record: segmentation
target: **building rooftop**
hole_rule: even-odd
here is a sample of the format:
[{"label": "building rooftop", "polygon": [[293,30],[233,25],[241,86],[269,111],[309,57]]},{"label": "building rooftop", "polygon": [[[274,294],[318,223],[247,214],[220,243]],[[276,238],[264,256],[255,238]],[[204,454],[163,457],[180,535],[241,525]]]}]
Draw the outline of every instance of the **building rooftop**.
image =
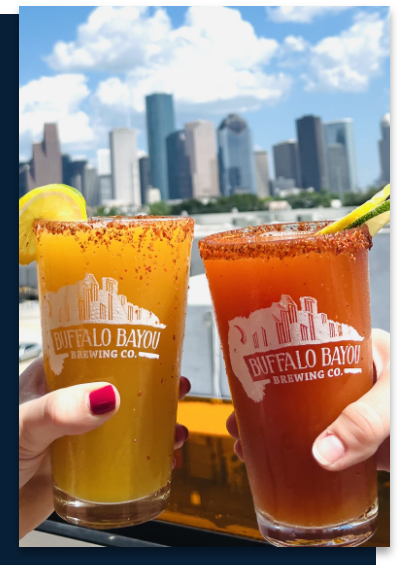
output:
[{"label": "building rooftop", "polygon": [[236,114],[229,114],[221,123],[219,127],[220,130],[226,128],[227,128],[236,133],[239,133],[248,127],[246,121],[242,118]]}]

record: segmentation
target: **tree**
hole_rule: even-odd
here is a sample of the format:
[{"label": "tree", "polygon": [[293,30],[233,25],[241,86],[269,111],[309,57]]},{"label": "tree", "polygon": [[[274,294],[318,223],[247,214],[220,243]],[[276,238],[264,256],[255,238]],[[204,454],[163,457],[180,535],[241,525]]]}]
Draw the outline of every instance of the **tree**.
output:
[{"label": "tree", "polygon": [[168,205],[165,201],[161,201],[150,204],[149,203],[149,207],[150,215],[159,216],[168,216],[172,214],[172,207]]},{"label": "tree", "polygon": [[372,187],[368,189],[365,193],[347,192],[342,195],[342,204],[345,206],[359,206],[366,202],[366,201],[370,199],[386,185],[378,187]]},{"label": "tree", "polygon": [[313,192],[302,191],[299,195],[290,195],[284,198],[279,199],[284,200],[288,202],[293,209],[302,208],[329,207],[331,206],[331,201],[338,197],[332,194],[327,191]]}]

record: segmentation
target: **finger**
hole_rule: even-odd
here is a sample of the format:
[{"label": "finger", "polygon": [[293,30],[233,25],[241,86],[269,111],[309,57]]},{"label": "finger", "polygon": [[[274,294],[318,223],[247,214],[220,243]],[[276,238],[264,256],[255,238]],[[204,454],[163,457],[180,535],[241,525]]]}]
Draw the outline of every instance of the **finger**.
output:
[{"label": "finger", "polygon": [[357,401],[347,406],[338,419],[323,432],[315,441],[313,447],[313,454],[318,463],[326,469],[337,471],[344,469],[367,459],[374,454],[390,434],[390,398],[389,375],[389,364],[381,371],[381,377],[370,391]]},{"label": "finger", "polygon": [[236,440],[234,447],[235,454],[237,455],[240,460],[244,462],[244,456],[242,446],[240,440]]},{"label": "finger", "polygon": [[189,434],[187,427],[184,426],[180,424],[176,424],[175,434],[174,449],[178,449],[182,447],[184,443],[188,438]]},{"label": "finger", "polygon": [[180,377],[179,388],[179,400],[181,400],[190,392],[191,388],[191,384],[189,380],[185,377],[181,376],[183,377]]},{"label": "finger", "polygon": [[231,436],[238,440],[240,437],[238,428],[237,421],[235,414],[235,412],[232,412],[228,418],[226,423],[226,427],[228,431]]},{"label": "finger", "polygon": [[117,389],[113,386],[104,382],[84,384],[58,390],[24,404],[20,406],[19,429],[20,480],[24,485],[37,469],[33,463],[36,457],[38,466],[43,455],[54,440],[65,435],[75,435],[88,432],[98,427],[113,416],[119,408],[120,398]]}]

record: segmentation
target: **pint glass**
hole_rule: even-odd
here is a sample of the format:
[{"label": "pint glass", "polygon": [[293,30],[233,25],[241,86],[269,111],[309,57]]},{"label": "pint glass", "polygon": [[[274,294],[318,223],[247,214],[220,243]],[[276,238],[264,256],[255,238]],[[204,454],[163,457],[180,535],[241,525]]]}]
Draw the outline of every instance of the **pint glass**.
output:
[{"label": "pint glass", "polygon": [[199,245],[210,287],[232,396],[259,527],[263,536],[276,546],[357,546],[374,534],[378,509],[376,463],[374,457],[338,473],[322,469],[312,455],[313,442],[341,413],[344,408],[367,392],[373,385],[373,373],[368,260],[371,238],[365,226],[328,235],[312,235],[329,222],[261,226],[231,231],[203,238]]},{"label": "pint glass", "polygon": [[137,524],[154,518],[166,508],[169,499],[174,436],[192,240],[194,221],[188,218],[137,217],[133,218],[97,218],[84,222],[40,221],[36,222],[37,256],[45,369],[49,389],[53,390],[78,384],[106,381],[116,386],[121,396],[120,410],[101,427],[84,435],[61,437],[51,447],[55,508],[58,514],[67,521],[92,528],[109,528]]}]

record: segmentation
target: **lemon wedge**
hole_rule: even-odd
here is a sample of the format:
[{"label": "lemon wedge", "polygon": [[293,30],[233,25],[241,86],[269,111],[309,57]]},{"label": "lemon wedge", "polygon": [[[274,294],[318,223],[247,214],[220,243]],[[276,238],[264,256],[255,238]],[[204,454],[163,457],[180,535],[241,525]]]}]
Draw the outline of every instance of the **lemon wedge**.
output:
[{"label": "lemon wedge", "polygon": [[22,265],[27,265],[36,259],[36,238],[33,228],[34,221],[39,219],[68,221],[81,220],[87,220],[86,207],[86,203],[82,194],[75,189],[66,185],[58,184],[52,184],[42,187],[36,188],[25,195],[19,200],[19,263]]},{"label": "lemon wedge", "polygon": [[390,196],[390,186],[389,184],[380,191],[373,196],[373,197],[344,217],[320,230],[316,235],[329,234],[337,232],[355,226],[356,226],[366,222],[360,220],[381,204]]}]

